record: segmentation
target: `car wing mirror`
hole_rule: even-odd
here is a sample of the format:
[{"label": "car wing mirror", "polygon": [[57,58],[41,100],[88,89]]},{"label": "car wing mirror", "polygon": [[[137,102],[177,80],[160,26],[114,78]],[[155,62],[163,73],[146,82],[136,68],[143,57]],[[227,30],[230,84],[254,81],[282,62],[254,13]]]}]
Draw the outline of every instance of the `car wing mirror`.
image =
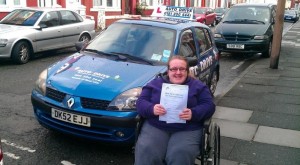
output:
[{"label": "car wing mirror", "polygon": [[81,49],[84,48],[87,44],[87,42],[84,42],[80,41],[82,42],[79,41],[75,43],[75,47],[77,51],[83,50]]},{"label": "car wing mirror", "polygon": [[41,24],[37,26],[36,29],[39,30],[43,30],[41,29],[46,28],[49,27],[45,24]]}]

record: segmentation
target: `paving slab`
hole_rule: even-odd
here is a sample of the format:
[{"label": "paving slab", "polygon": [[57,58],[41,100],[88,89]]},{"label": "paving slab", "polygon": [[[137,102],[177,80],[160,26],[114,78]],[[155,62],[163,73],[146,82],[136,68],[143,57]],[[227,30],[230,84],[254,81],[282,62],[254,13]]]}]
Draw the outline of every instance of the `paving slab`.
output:
[{"label": "paving slab", "polygon": [[300,163],[300,149],[275,145],[256,142],[250,141],[238,140],[234,148],[231,152],[229,157],[227,158],[226,159],[246,164],[253,165],[299,165]]},{"label": "paving slab", "polygon": [[[288,129],[300,131],[300,116],[291,114],[286,114],[278,112],[279,113],[267,112],[255,111],[249,121],[249,123],[256,124],[264,126],[275,127],[284,129]],[[285,111],[285,109],[280,110],[283,111]]]},{"label": "paving slab", "polygon": [[256,132],[258,125],[256,124],[251,124],[242,122],[232,121],[220,119],[214,119],[213,117],[213,121],[217,123],[220,127],[221,132],[221,136],[229,137],[234,138],[245,140],[249,140],[248,141],[252,140]]},{"label": "paving slab", "polygon": [[216,112],[214,113],[213,118],[228,120],[235,121],[244,122],[248,122],[253,112],[253,111],[246,110],[242,109],[233,108],[218,106],[216,108]]},{"label": "paving slab", "polygon": [[291,130],[278,128],[262,126],[259,126],[259,127],[256,134],[254,138],[254,141],[264,143],[277,145],[290,147],[299,148],[300,150],[300,131]]}]

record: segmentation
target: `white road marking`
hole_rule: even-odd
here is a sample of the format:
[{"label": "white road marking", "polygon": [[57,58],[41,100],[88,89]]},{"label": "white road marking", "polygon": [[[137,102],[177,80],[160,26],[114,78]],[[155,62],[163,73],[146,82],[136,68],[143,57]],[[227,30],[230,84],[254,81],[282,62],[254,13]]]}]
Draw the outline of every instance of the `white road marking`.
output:
[{"label": "white road marking", "polygon": [[64,160],[60,162],[64,165],[75,165],[77,164],[72,164],[71,162]]},{"label": "white road marking", "polygon": [[236,69],[242,65],[245,61],[242,61],[238,63],[239,64],[234,66],[230,69]]},{"label": "white road marking", "polygon": [[16,148],[21,150],[30,152],[31,153],[35,152],[37,150],[31,149],[28,147],[26,147],[19,145],[16,144],[8,141],[4,139],[1,140],[2,143]]},{"label": "white road marking", "polygon": [[3,154],[13,159],[17,159],[16,160],[20,158],[20,156],[16,156],[15,154],[8,152],[4,152]]}]

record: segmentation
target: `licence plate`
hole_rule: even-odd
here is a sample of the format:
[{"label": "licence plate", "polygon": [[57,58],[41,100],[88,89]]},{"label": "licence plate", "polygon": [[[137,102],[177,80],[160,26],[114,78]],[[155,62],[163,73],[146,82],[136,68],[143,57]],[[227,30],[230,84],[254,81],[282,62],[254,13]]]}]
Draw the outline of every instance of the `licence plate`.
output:
[{"label": "licence plate", "polygon": [[84,126],[89,127],[91,126],[91,122],[90,117],[74,114],[62,111],[52,108],[51,113],[51,117],[59,120],[74,124]]},{"label": "licence plate", "polygon": [[227,46],[226,44],[227,48],[236,49],[244,49],[244,45],[242,44],[227,44]]}]

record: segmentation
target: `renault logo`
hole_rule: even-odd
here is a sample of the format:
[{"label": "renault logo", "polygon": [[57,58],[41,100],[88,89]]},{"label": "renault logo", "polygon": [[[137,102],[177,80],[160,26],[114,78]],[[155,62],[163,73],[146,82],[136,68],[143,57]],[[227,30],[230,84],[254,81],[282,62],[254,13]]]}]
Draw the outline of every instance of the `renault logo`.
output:
[{"label": "renault logo", "polygon": [[70,109],[74,104],[75,102],[74,98],[71,98],[67,100],[67,105]]}]

